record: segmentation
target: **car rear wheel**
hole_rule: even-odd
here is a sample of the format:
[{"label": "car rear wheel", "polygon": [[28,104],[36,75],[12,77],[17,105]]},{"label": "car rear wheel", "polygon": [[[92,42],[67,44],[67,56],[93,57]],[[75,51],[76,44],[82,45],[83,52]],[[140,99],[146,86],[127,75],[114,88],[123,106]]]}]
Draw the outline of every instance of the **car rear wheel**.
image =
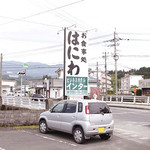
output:
[{"label": "car rear wheel", "polygon": [[82,128],[78,127],[74,129],[73,134],[74,139],[76,143],[81,144],[85,142],[84,132],[83,132]]},{"label": "car rear wheel", "polygon": [[109,134],[103,134],[99,135],[102,140],[107,140],[112,136]]},{"label": "car rear wheel", "polygon": [[45,120],[41,120],[39,124],[39,131],[44,134],[46,134],[48,131],[47,124]]}]

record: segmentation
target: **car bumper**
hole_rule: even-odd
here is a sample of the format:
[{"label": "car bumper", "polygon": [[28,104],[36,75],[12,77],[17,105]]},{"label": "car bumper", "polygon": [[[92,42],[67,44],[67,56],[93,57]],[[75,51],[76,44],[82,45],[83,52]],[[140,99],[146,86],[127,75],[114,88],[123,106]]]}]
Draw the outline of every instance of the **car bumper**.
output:
[{"label": "car bumper", "polygon": [[111,134],[113,134],[114,126],[114,122],[113,120],[110,124],[100,125],[95,125],[91,126],[91,125],[86,126],[85,130],[84,131],[85,136],[90,136],[104,134],[108,134],[106,133]]}]

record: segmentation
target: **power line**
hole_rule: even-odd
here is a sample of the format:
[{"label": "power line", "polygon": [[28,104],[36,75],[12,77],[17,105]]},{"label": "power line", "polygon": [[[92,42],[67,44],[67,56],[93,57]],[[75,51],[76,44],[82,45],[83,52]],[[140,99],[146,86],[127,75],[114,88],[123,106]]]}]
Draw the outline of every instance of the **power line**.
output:
[{"label": "power line", "polygon": [[[94,28],[90,26],[84,22],[82,22],[84,21],[77,18],[69,13],[63,10],[60,11],[64,12],[62,13],[60,13],[56,11],[53,13],[57,14],[55,15],[62,18],[68,22],[72,24],[75,24],[73,23],[78,21],[77,25],[78,23],[78,27],[79,25],[82,29],[85,24],[91,28]],[[57,6],[53,4],[46,0],[45,0],[47,3],[55,7]],[[38,2],[40,5],[37,4],[37,2],[35,3],[34,4],[41,8],[42,4]],[[44,8],[48,8],[47,5],[45,6],[42,7]],[[64,13],[67,15],[63,15],[63,13]]]},{"label": "power line", "polygon": [[107,36],[112,36],[114,34],[106,34],[108,35],[104,35],[96,37],[91,38],[88,40],[95,40],[100,38],[109,37]]},{"label": "power line", "polygon": [[[11,17],[1,16],[0,15],[1,18],[10,19],[13,21],[21,21],[29,23],[36,24],[40,25],[53,27],[57,28],[61,28],[63,27],[59,26],[47,24],[42,23],[38,22],[30,21],[20,19],[22,20],[19,20]],[[0,25],[4,25],[2,24],[0,24]]]},{"label": "power line", "polygon": [[142,41],[147,42],[145,41],[150,41],[150,39],[130,39],[130,41]]},{"label": "power line", "polygon": [[[7,55],[17,55],[21,53],[21,54],[24,53],[29,53],[36,52],[37,54],[37,51],[40,51],[45,49],[49,49],[50,50],[48,51],[52,51],[50,49],[52,48],[57,48],[62,46],[62,44],[57,44],[59,45],[56,45],[44,47],[33,49],[21,51],[18,51],[10,53],[4,53]],[[43,52],[44,51],[42,51],[42,52]]]},{"label": "power line", "polygon": [[150,57],[150,55],[119,55],[119,57]]},{"label": "power line", "polygon": [[120,34],[133,35],[133,34],[136,35],[150,35],[150,33],[117,33]]},{"label": "power line", "polygon": [[[36,52],[41,53],[42,52],[43,54],[43,50],[45,53],[44,48],[45,50],[48,49],[48,52],[56,51],[54,52],[59,51],[62,49],[57,50],[52,48],[56,48],[64,46],[62,44],[58,44],[56,45],[50,46],[37,48],[28,50],[20,51],[13,52],[11,53],[6,53],[4,54],[8,56],[9,55],[24,55],[26,52],[26,54],[31,53],[36,53],[34,52],[38,53]],[[90,43],[89,42],[90,47],[91,45],[95,45],[100,44],[105,42],[103,41],[100,42]],[[99,36],[88,40],[91,41],[95,39],[103,37],[103,36],[107,36],[108,35],[105,35],[101,36]]]},{"label": "power line", "polygon": [[51,9],[37,13],[36,13],[32,15],[27,16],[20,18],[7,22],[0,24],[1,25],[3,25],[15,22],[16,21],[18,21],[26,19],[37,16],[43,14],[47,13],[48,12],[54,11],[59,9],[73,5],[81,2],[85,0],[81,0],[79,1],[78,1],[64,5]]}]

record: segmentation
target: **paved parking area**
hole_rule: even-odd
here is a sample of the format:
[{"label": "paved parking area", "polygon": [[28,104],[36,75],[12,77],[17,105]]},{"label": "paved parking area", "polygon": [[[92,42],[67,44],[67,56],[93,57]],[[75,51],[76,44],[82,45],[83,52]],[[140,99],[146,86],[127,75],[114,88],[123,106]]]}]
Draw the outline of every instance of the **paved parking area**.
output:
[{"label": "paved parking area", "polygon": [[123,134],[126,132],[118,132],[118,130],[115,131],[113,137],[110,139],[106,141],[101,140],[98,136],[93,137],[85,142],[85,144],[76,144],[73,139],[72,135],[64,133],[58,132],[54,132],[46,134],[43,134],[39,133],[38,129],[23,129],[1,128],[0,131],[0,150],[36,150],[50,150],[48,149],[55,150],[60,150],[58,149],[65,150],[74,150],[78,149],[87,150],[97,150],[101,149],[114,150],[125,150],[129,149],[136,150],[149,150],[150,148],[150,144],[145,144],[149,142],[149,139],[144,139],[136,140],[137,136],[132,136],[132,138],[130,134]]},{"label": "paved parking area", "polygon": [[73,139],[72,135],[60,132],[52,132],[47,134],[43,134],[39,133],[37,126],[31,128],[27,127],[11,128],[0,128],[0,150],[50,150],[60,150],[58,149],[65,150],[80,150],[78,149],[87,150],[141,150],[150,150],[150,111],[148,110],[129,109],[123,108],[112,108],[112,110],[115,122],[115,126],[114,133],[113,137],[106,141],[100,139],[99,136],[92,137],[92,138],[88,140],[83,144],[76,144]]}]

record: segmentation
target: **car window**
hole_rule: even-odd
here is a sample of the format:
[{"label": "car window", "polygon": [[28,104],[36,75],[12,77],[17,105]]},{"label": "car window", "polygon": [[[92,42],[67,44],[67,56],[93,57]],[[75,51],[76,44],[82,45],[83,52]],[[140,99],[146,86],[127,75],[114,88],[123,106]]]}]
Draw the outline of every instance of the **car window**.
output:
[{"label": "car window", "polygon": [[65,107],[65,109],[64,113],[75,113],[76,111],[76,103],[67,103]]},{"label": "car window", "polygon": [[40,94],[34,94],[33,97],[40,98],[44,98],[44,96]]},{"label": "car window", "polygon": [[92,103],[87,104],[89,105],[89,114],[102,114],[100,113],[104,114],[107,113],[111,113],[111,112],[108,105],[105,103],[101,103],[95,102],[97,103],[94,102]]},{"label": "car window", "polygon": [[82,112],[83,109],[83,105],[80,101],[78,104],[78,112]]},{"label": "car window", "polygon": [[62,112],[64,107],[64,103],[60,103],[58,104],[53,108],[51,112],[54,113],[61,113]]}]

